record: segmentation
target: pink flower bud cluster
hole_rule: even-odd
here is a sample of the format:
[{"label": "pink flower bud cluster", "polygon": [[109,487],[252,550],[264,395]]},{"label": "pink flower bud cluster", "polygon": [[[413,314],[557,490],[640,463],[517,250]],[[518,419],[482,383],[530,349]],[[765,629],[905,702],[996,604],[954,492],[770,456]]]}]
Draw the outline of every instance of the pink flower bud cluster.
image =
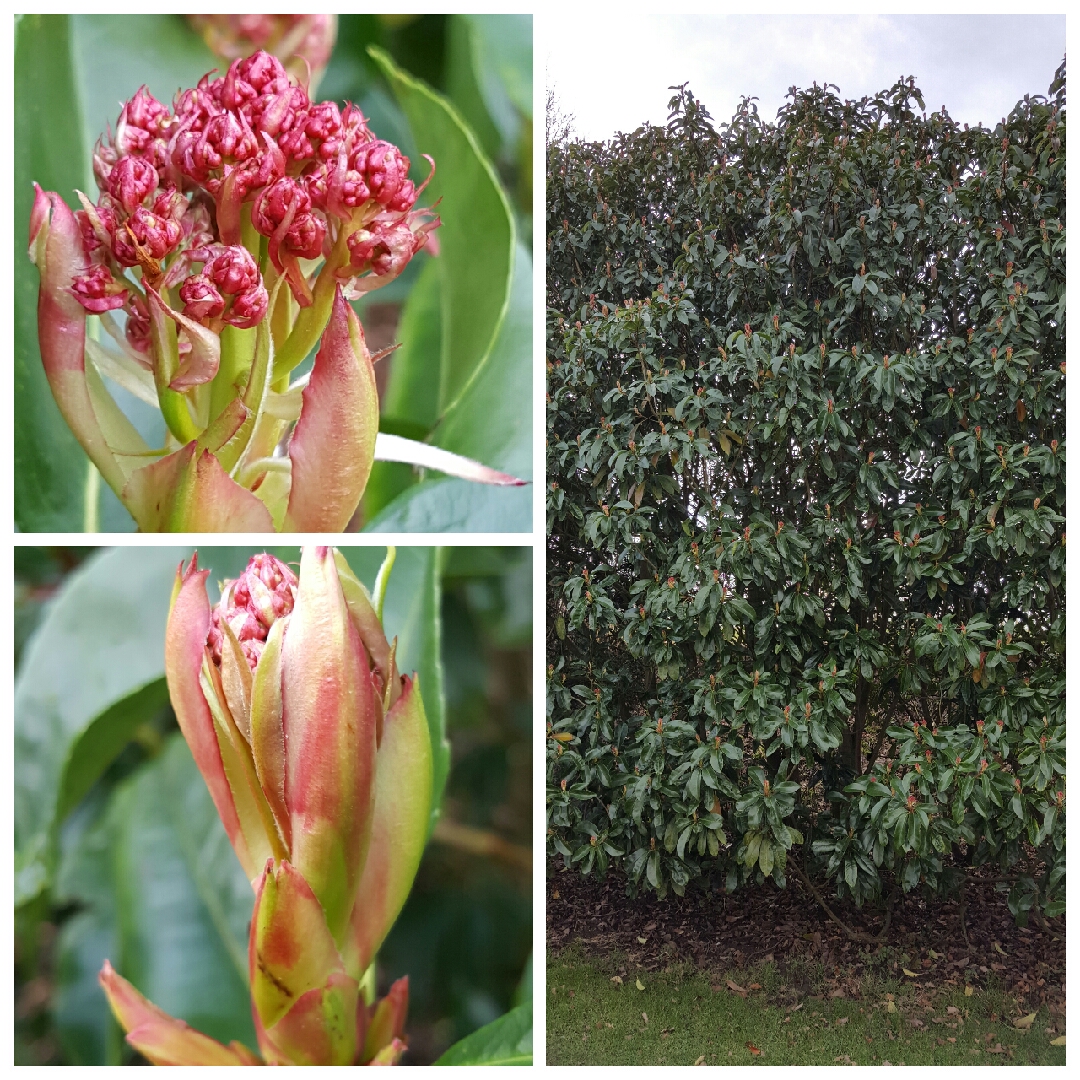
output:
[{"label": "pink flower bud cluster", "polygon": [[439,222],[428,212],[412,210],[420,191],[408,178],[409,161],[396,146],[374,137],[358,107],[313,102],[273,55],[261,51],[231,63],[226,73],[177,94],[172,113],[143,87],[124,105],[114,134],[97,142],[93,162],[101,197],[95,207],[85,199],[79,217],[88,268],[73,284],[74,295],[94,314],[123,307],[128,315],[128,340],[137,351],[145,352],[148,336],[145,299],[126,272],[137,267],[143,284],[158,291],[178,285],[185,315],[217,331],[222,323],[251,328],[265,316],[268,300],[259,269],[241,242],[246,205],[253,228],[267,239],[268,257],[302,306],[311,302],[311,288],[299,261],[325,259],[332,275],[345,283],[363,274],[374,278],[370,286],[352,285],[354,295],[399,274]]},{"label": "pink flower bud cluster", "polygon": [[199,255],[204,261],[202,272],[188,277],[178,292],[184,304],[184,314],[201,322],[221,321],[240,328],[251,328],[258,324],[266,314],[268,306],[268,295],[253,256],[244,247],[213,244]]},{"label": "pink flower bud cluster", "polygon": [[253,557],[240,577],[225,584],[219,604],[211,613],[211,624],[207,640],[214,662],[220,666],[224,639],[221,623],[226,622],[239,643],[251,669],[255,670],[271,628],[276,620],[291,613],[295,604],[298,578],[287,565],[267,552]]}]

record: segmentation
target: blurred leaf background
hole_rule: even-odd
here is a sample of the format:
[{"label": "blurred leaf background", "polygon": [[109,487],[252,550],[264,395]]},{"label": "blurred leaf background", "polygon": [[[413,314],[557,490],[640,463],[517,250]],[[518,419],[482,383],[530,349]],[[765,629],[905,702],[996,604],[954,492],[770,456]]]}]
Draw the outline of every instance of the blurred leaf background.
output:
[{"label": "blurred leaf background", "polygon": [[[246,942],[252,895],[175,723],[162,680],[164,627],[175,567],[191,548],[15,548],[15,1059],[17,1064],[114,1064],[133,1061],[95,980],[105,956],[157,1004],[213,1036],[254,1045],[246,983]],[[403,669],[418,669],[436,744],[450,740],[442,809],[409,900],[379,957],[380,992],[402,973],[410,975],[409,1063],[432,1062],[451,1045],[531,997],[531,551],[526,548],[399,549],[386,600],[387,634],[398,636]],[[252,552],[247,548],[200,547],[212,583],[239,573]],[[344,548],[355,571],[370,587],[385,552],[380,548]],[[299,549],[277,548],[273,553],[295,563]]]},{"label": "blurred leaf background", "polygon": [[[532,172],[532,23],[530,15],[339,15],[338,41],[316,97],[358,103],[378,137],[396,142],[410,158],[417,184],[429,174],[424,152],[436,160],[436,174],[420,201],[427,206],[440,199],[439,258],[422,252],[396,281],[356,304],[373,352],[399,339],[403,347],[378,365],[383,431],[431,442],[526,479],[531,478]],[[116,122],[122,103],[144,83],[165,104],[211,69],[226,67],[180,15],[78,15],[16,15],[15,82],[15,435],[15,517],[20,531],[130,531],[135,525],[110,489],[100,483],[59,414],[41,368],[36,335],[37,272],[26,257],[22,238],[27,237],[33,180],[76,206],[75,187],[96,196],[89,155],[99,135]],[[435,475],[421,478],[411,466],[377,463],[352,528],[414,531],[528,531],[531,527],[531,488],[497,489]],[[151,445],[162,445],[165,428],[158,412],[111,385],[119,404]]]}]

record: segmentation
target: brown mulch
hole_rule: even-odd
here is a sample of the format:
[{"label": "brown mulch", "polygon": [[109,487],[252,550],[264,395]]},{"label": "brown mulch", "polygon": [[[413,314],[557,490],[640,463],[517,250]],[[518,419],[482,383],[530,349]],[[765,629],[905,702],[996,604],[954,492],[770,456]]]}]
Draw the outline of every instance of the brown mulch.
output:
[{"label": "brown mulch", "polygon": [[[884,946],[851,942],[793,876],[784,890],[769,882],[730,893],[691,888],[683,899],[672,895],[661,901],[651,892],[628,898],[623,877],[614,871],[604,879],[584,878],[557,859],[550,862],[547,884],[547,943],[555,954],[573,945],[592,957],[621,953],[632,967],[653,972],[686,961],[717,976],[772,961],[782,970],[820,962],[826,991],[835,996],[858,996],[862,976],[870,971],[911,982],[901,969],[914,970],[920,992],[967,985],[977,987],[993,985],[1026,1002],[1032,1010],[1045,1003],[1053,1014],[1065,1015],[1065,915],[1047,921],[1044,930],[1032,923],[1018,928],[1006,904],[1006,894],[996,891],[992,882],[969,876],[966,921],[971,950],[963,940],[957,901],[910,894],[897,900]],[[827,898],[830,908],[852,929],[876,935],[882,926],[882,912]]]}]

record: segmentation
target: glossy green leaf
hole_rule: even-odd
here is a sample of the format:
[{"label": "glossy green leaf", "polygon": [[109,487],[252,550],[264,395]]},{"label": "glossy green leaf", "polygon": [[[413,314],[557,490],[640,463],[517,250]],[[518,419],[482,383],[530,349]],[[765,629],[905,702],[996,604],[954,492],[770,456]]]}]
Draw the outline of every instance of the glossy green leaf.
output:
[{"label": "glossy green leaf", "polygon": [[457,400],[487,362],[508,305],[514,246],[514,226],[510,207],[490,163],[453,106],[430,88],[397,68],[386,53],[372,48],[371,54],[389,81],[409,123],[418,146],[434,158],[438,170],[424,197],[428,205],[441,198],[439,213],[443,223],[438,232],[439,260],[443,276],[443,331],[439,383],[440,413]]},{"label": "glossy green leaf", "polygon": [[403,344],[390,358],[391,374],[381,403],[382,417],[380,430],[390,430],[386,423],[405,422],[419,426],[425,434],[433,427],[439,415],[439,381],[436,375],[439,370],[442,345],[441,318],[443,283],[443,272],[438,259],[420,256],[424,261],[423,268],[404,308],[396,336]]},{"label": "glossy green leaf", "polygon": [[[476,380],[458,402],[447,411],[432,441],[437,445],[525,479],[532,477],[532,270],[531,257],[522,245],[517,245],[510,304],[483,378]],[[526,521],[521,528],[527,530],[530,526]]]},{"label": "glossy green leaf", "polygon": [[476,1065],[489,1066],[531,1065],[533,1061],[532,1050],[532,1005],[531,1000],[516,1007],[494,1021],[474,1032],[450,1048],[436,1061],[435,1065],[460,1066]]},{"label": "glossy green leaf", "polygon": [[215,1039],[255,1045],[247,983],[247,927],[254,895],[232,850],[203,781],[182,738],[175,735],[158,758],[116,789],[101,816],[69,849],[58,881],[63,899],[85,908],[61,939],[59,1021],[63,1041],[84,1060],[115,1048],[116,1026],[95,996],[97,970],[106,958],[154,1004]]},{"label": "glossy green leaf", "polygon": [[447,38],[447,55],[445,84],[447,95],[476,136],[488,157],[495,162],[499,160],[503,144],[503,135],[495,123],[482,95],[476,72],[476,36],[467,16],[453,15],[448,19]]},{"label": "glossy green leaf", "polygon": [[27,901],[47,885],[51,872],[53,840],[58,811],[78,800],[139,723],[151,717],[166,702],[162,684],[164,631],[175,568],[188,551],[174,547],[111,551],[92,558],[73,574],[50,608],[27,650],[16,681],[14,707],[15,756],[18,766],[13,777],[17,904]]},{"label": "glossy green leaf", "polygon": [[467,14],[457,17],[468,23],[472,31],[475,76],[488,111],[506,142],[513,142],[517,137],[521,117],[532,118],[532,64],[533,50],[532,15]]},{"label": "glossy green leaf", "polygon": [[530,487],[508,488],[495,488],[462,480],[442,478],[410,487],[384,510],[367,529],[372,532],[420,532],[435,531],[447,533],[476,532],[522,532],[528,529],[531,516]]},{"label": "glossy green leaf", "polygon": [[69,15],[19,15],[15,28],[13,164],[14,168],[14,445],[13,450],[15,523],[21,531],[77,531],[83,528],[83,509],[89,462],[61,416],[54,401],[41,364],[36,332],[38,273],[26,255],[34,180],[47,189],[66,194],[83,183],[86,165],[79,106],[73,72]]},{"label": "glossy green leaf", "polygon": [[[532,330],[531,261],[525,249],[518,245],[511,304],[486,370],[447,414],[431,439],[435,444],[525,479],[532,477],[532,381],[531,338]],[[532,485],[515,488],[492,487],[449,478],[434,478],[404,491],[368,524],[368,531],[527,531],[531,526]]]},{"label": "glossy green leaf", "polygon": [[76,812],[63,830],[55,893],[58,901],[78,904],[80,909],[62,925],[57,941],[54,1010],[57,1032],[69,1061],[77,1065],[121,1064],[123,1050],[123,1034],[111,1019],[108,1003],[96,979],[105,959],[119,955],[119,935],[112,878],[111,835],[107,796],[101,792]]}]

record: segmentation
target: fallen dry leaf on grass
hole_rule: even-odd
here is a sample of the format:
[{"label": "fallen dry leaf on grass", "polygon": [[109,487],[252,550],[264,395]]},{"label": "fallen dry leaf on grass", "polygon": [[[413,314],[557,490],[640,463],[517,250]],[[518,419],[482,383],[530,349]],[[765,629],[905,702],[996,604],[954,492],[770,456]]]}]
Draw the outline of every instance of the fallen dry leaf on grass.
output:
[{"label": "fallen dry leaf on grass", "polygon": [[642,983],[640,979],[636,979],[635,982],[636,988],[640,991],[644,991],[646,986]]},{"label": "fallen dry leaf on grass", "polygon": [[1066,1035],[1062,1035],[1050,1041],[1051,1046],[1066,1046]]},{"label": "fallen dry leaf on grass", "polygon": [[1016,1020],[1013,1026],[1018,1030],[1025,1031],[1031,1027],[1036,1017],[1037,1013],[1034,1012]]},{"label": "fallen dry leaf on grass", "polygon": [[746,989],[740,986],[733,981],[729,979],[726,982],[727,987],[732,991],[744,997],[745,997],[747,993]]},{"label": "fallen dry leaf on grass", "polygon": [[623,984],[623,980],[620,976],[616,975],[616,976],[611,977],[611,981],[617,985],[621,986]]},{"label": "fallen dry leaf on grass", "polygon": [[759,1055],[763,1052],[749,1041],[745,1045],[752,1055]]}]

